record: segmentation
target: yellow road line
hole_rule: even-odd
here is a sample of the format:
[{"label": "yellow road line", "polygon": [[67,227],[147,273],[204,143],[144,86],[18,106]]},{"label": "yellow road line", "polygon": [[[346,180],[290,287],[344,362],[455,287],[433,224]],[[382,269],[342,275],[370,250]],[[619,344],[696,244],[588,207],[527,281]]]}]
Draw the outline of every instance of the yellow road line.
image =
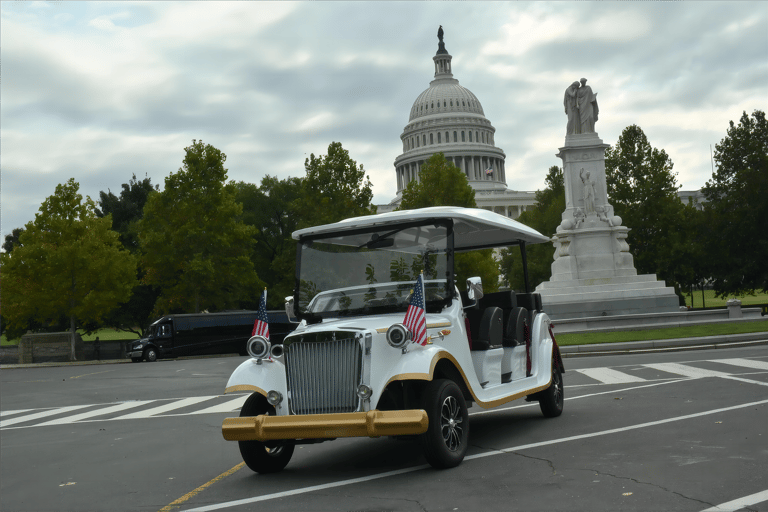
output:
[{"label": "yellow road line", "polygon": [[105,373],[110,372],[115,370],[109,370],[105,371],[97,372],[70,377],[70,379],[75,379],[86,376],[97,374]]},{"label": "yellow road line", "polygon": [[241,463],[223,473],[206,483],[181,497],[160,510],[159,512],[169,512],[174,509],[179,507],[181,504],[195,496],[204,490],[208,487],[241,469],[245,466],[245,462],[241,462]]}]

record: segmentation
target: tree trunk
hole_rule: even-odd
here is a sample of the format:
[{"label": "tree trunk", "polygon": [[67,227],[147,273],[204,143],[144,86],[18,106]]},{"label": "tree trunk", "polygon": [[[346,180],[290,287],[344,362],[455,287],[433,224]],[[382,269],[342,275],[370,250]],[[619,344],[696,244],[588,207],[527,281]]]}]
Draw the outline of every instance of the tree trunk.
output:
[{"label": "tree trunk", "polygon": [[76,360],[75,343],[76,328],[75,327],[75,319],[74,315],[70,315],[70,329],[71,351],[71,360],[74,361]]}]

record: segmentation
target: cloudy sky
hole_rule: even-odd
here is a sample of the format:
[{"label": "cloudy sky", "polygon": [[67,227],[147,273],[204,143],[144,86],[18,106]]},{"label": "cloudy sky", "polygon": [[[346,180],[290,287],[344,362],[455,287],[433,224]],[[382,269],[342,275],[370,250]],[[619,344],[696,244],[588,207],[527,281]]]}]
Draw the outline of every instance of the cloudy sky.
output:
[{"label": "cloudy sky", "polygon": [[134,173],[162,186],[168,173],[177,171],[191,139],[201,139],[226,153],[230,179],[259,183],[264,175],[304,176],[304,160],[310,153],[325,154],[331,141],[339,141],[370,174],[377,204],[387,203],[397,192],[393,161],[401,151],[400,137],[412,104],[433,78],[438,26],[442,23],[455,77],[476,95],[496,130],[495,143],[505,151],[509,188],[527,191],[543,188],[547,168],[562,163],[554,155],[564,142],[566,120],[562,103],[565,87],[583,76],[598,94],[600,117],[595,129],[606,144],[614,144],[624,127],[637,123],[655,146],[669,153],[683,189],[699,189],[711,176],[710,149],[725,136],[729,121],[768,105],[768,2],[525,2],[503,3],[441,2],[324,2],[302,3],[234,2],[1,2],[0,7],[0,109],[1,235],[32,220],[42,201],[71,176],[80,183],[82,192],[97,200],[100,190],[118,192]]}]

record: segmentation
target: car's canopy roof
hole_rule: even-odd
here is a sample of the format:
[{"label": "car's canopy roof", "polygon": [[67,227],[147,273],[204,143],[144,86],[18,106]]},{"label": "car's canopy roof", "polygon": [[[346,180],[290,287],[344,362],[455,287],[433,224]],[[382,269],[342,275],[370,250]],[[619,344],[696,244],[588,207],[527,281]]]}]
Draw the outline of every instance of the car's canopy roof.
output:
[{"label": "car's canopy roof", "polygon": [[441,206],[412,210],[396,211],[374,215],[350,218],[336,223],[312,227],[296,231],[292,234],[293,238],[299,240],[303,238],[329,234],[339,235],[347,231],[358,231],[368,229],[379,229],[383,227],[394,227],[400,224],[434,220],[453,220],[454,248],[458,251],[492,247],[500,247],[524,243],[528,244],[548,242],[550,238],[517,221],[484,209]]}]

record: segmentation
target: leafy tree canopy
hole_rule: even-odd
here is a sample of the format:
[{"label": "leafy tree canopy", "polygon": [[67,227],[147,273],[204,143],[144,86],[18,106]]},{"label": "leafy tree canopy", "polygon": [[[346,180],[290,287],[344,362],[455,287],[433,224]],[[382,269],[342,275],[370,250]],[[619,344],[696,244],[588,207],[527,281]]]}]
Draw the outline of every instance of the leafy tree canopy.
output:
[{"label": "leafy tree canopy", "polygon": [[243,207],[235,198],[235,192],[225,185],[228,170],[223,167],[227,156],[211,145],[193,139],[192,145],[186,148],[182,168],[166,177],[164,190],[150,195],[145,206],[139,232],[143,266],[146,272],[144,282],[162,290],[154,310],[158,314],[177,312],[198,312],[203,309],[216,310],[237,308],[241,302],[256,294],[263,283],[259,281],[250,258],[255,228],[242,222]]},{"label": "leafy tree canopy", "polygon": [[372,184],[363,167],[350,157],[349,153],[339,142],[333,142],[328,146],[328,155],[316,157],[313,153],[305,161],[306,177],[303,181],[301,198],[295,203],[295,209],[299,216],[298,228],[337,222],[347,218],[368,215],[376,213],[376,206],[371,203],[373,197]]},{"label": "leafy tree canopy", "polygon": [[676,175],[673,171],[673,163],[665,151],[652,147],[642,129],[635,124],[623,129],[616,145],[606,150],[605,163],[609,201],[630,231],[627,240],[638,272],[642,274],[655,274],[670,285],[678,286],[691,280],[686,257],[686,242],[682,223],[684,206],[677,195]]},{"label": "leafy tree canopy", "polygon": [[58,323],[62,317],[68,318],[73,334],[78,324],[97,322],[122,302],[127,301],[136,282],[136,259],[123,249],[116,232],[111,229],[112,217],[97,218],[94,201],[79,194],[79,184],[73,179],[56,187],[55,193],[43,202],[33,222],[28,223],[20,237],[20,244],[9,254],[2,254],[3,315],[10,326],[23,331],[32,321],[46,325]]},{"label": "leafy tree canopy", "polygon": [[120,234],[120,238],[125,247],[132,252],[138,251],[139,247],[137,228],[137,222],[143,217],[143,209],[149,195],[158,190],[158,185],[152,186],[150,177],[146,177],[139,182],[134,173],[129,181],[123,184],[119,197],[114,194],[109,190],[100,192],[99,206],[95,210],[97,216],[102,217],[111,214],[114,230]]},{"label": "leafy tree canopy", "polygon": [[3,250],[7,253],[10,253],[16,246],[20,245],[19,239],[21,234],[24,232],[24,228],[14,228],[11,233],[5,236],[5,240],[2,246]]},{"label": "leafy tree canopy", "polygon": [[402,192],[402,200],[398,209],[402,210],[435,206],[456,206],[472,208],[476,208],[475,192],[469,184],[465,175],[459,168],[445,158],[444,154],[440,152],[433,155],[423,164],[419,173],[418,179],[411,181]]},{"label": "leafy tree canopy", "polygon": [[[259,188],[254,184],[239,182],[229,184],[235,190],[236,201],[243,204],[243,222],[258,229],[255,238],[256,242],[251,257],[255,268],[264,281],[268,289],[268,307],[272,309],[282,309],[284,298],[292,294],[295,283],[295,267],[296,243],[290,236],[298,227],[298,213],[294,210],[302,196],[302,179],[289,177],[283,180],[267,175],[262,180]],[[258,296],[254,296],[252,302],[242,306],[255,309],[258,305]]]},{"label": "leafy tree canopy", "polygon": [[[475,193],[469,184],[464,173],[451,162],[440,152],[432,155],[421,167],[418,179],[410,182],[403,191],[401,204],[397,210],[405,210],[437,206],[457,206],[471,208],[476,208]],[[484,289],[488,293],[498,290],[499,278],[499,266],[491,249],[457,254],[454,259],[455,280],[460,290],[464,289],[467,278],[477,276],[481,277]]]},{"label": "leafy tree canopy", "polygon": [[710,269],[716,293],[720,296],[745,294],[768,290],[768,268],[765,263],[768,252],[768,231],[764,225],[768,216],[768,125],[765,112],[756,109],[750,116],[744,111],[738,125],[731,121],[726,136],[715,147],[714,159],[717,165],[711,180],[706,183],[703,192],[708,202],[704,203],[705,214],[709,227],[706,245],[710,255]]},{"label": "leafy tree canopy", "polygon": [[[553,165],[549,170],[545,180],[546,188],[535,193],[536,204],[531,208],[523,212],[516,220],[535,229],[544,235],[553,235],[562,219],[562,213],[565,209],[564,177],[562,168]],[[527,245],[526,250],[530,284],[531,290],[551,277],[551,266],[553,259],[553,247],[550,243]],[[506,284],[512,289],[521,291],[525,289],[522,261],[518,247],[501,250],[501,273]]]}]

